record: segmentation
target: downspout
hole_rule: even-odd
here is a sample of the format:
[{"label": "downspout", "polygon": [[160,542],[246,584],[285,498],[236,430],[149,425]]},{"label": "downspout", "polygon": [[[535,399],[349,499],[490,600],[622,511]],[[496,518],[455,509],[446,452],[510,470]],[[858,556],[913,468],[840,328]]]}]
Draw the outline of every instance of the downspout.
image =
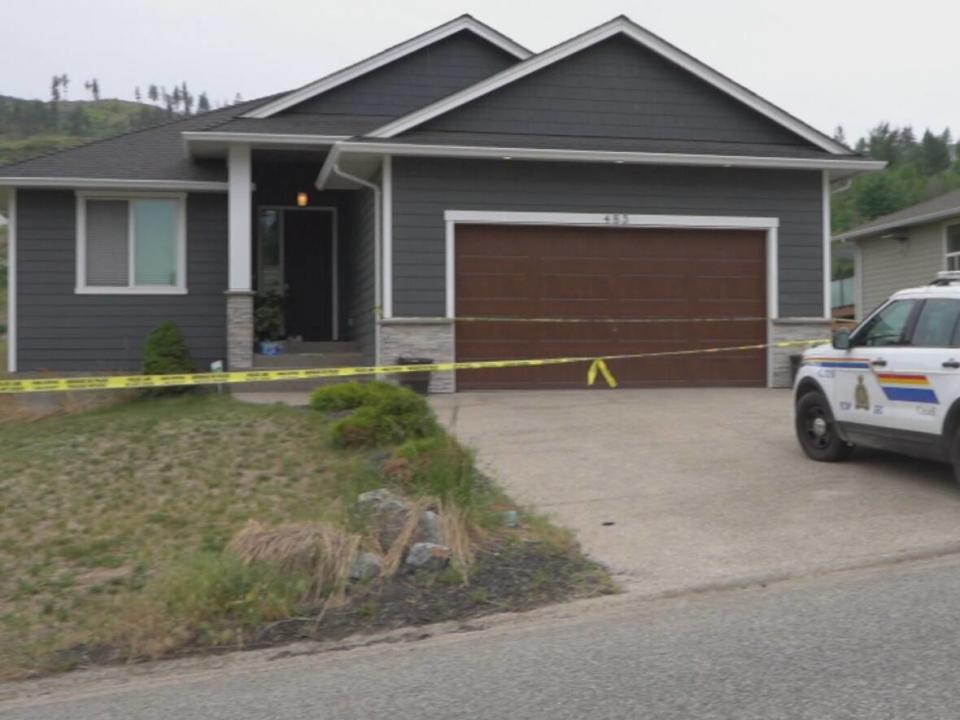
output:
[{"label": "downspout", "polygon": [[342,171],[337,162],[332,165],[332,173],[344,179],[355,183],[371,190],[374,196],[374,210],[375,280],[374,284],[375,292],[374,324],[375,344],[375,352],[374,365],[381,365],[381,341],[380,320],[382,313],[382,289],[381,284],[382,280],[381,265],[382,242],[381,213],[381,188],[377,184]]}]

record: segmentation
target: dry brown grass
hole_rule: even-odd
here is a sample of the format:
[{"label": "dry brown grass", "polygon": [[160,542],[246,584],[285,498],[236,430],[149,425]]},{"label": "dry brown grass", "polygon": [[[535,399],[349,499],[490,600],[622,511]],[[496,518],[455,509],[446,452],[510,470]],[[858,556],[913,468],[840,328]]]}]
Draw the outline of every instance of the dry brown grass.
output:
[{"label": "dry brown grass", "polygon": [[269,564],[289,572],[305,573],[313,580],[309,599],[314,601],[325,596],[327,605],[334,606],[344,603],[351,568],[361,543],[361,536],[329,523],[288,523],[270,527],[251,519],[228,544],[227,549],[247,563],[259,562]]}]

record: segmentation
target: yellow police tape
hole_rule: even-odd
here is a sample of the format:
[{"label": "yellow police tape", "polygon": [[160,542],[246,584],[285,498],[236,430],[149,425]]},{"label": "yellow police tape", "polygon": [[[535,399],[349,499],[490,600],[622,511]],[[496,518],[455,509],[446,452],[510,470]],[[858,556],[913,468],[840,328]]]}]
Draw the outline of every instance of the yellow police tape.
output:
[{"label": "yellow police tape", "polygon": [[450,362],[419,365],[392,365],[356,367],[243,371],[170,375],[146,375],[13,379],[0,380],[0,394],[148,388],[179,386],[194,386],[352,377],[393,374],[521,367],[535,367],[581,363],[591,363],[587,377],[588,384],[593,386],[599,374],[610,387],[616,387],[617,383],[608,366],[607,361],[729,352],[812,345],[828,341],[817,339],[724,347],[602,356],[466,362]]}]

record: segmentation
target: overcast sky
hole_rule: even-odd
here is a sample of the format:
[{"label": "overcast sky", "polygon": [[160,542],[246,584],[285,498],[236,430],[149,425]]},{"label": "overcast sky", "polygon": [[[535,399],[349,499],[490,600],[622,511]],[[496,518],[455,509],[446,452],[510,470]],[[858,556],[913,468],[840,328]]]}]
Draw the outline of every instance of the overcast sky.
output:
[{"label": "overcast sky", "polygon": [[457,16],[466,11],[537,52],[621,13],[827,133],[841,123],[852,140],[881,120],[937,129],[950,125],[960,131],[960,86],[957,35],[960,30],[960,3],[947,0],[807,0],[791,2],[772,0],[647,0],[643,2],[616,2],[612,0],[553,0],[549,3],[512,0],[392,0],[60,0],[4,0],[3,60],[0,64],[0,94],[47,99],[52,74],[69,73],[72,99],[83,97],[82,80],[98,77],[103,97],[132,98],[134,87],[187,81],[195,92],[207,90],[212,99],[231,99],[238,91],[246,99],[296,87]]}]

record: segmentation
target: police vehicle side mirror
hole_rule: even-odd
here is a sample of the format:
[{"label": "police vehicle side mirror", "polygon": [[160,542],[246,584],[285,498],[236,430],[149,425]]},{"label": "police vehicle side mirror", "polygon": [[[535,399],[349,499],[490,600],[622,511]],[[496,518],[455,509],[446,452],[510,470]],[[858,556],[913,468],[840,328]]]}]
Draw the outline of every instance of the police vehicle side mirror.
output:
[{"label": "police vehicle side mirror", "polygon": [[832,345],[835,349],[842,350],[847,350],[851,347],[850,332],[848,329],[839,329],[834,332],[832,338]]}]

